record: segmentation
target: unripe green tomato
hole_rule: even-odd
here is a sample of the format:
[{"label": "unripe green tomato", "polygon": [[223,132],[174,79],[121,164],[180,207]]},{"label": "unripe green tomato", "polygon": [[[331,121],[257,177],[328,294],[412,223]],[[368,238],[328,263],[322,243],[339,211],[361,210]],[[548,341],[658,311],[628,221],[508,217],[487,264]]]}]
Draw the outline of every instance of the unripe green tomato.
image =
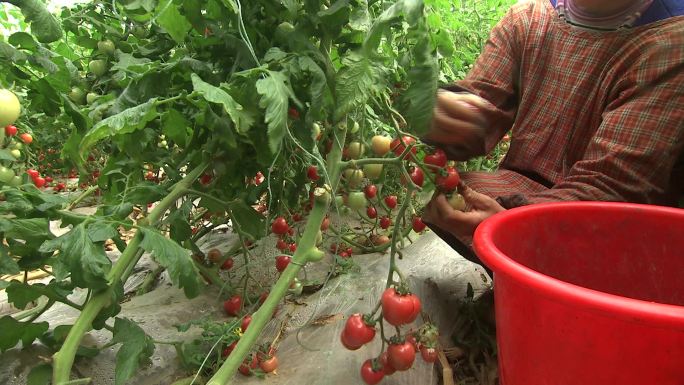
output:
[{"label": "unripe green tomato", "polygon": [[324,258],[325,253],[321,250],[317,248],[313,250],[312,251],[308,257],[308,261],[313,262],[318,262]]},{"label": "unripe green tomato", "polygon": [[20,150],[23,148],[23,143],[18,141],[14,141],[10,148]]},{"label": "unripe green tomato", "polygon": [[354,169],[348,169],[344,171],[345,180],[346,179],[349,186],[353,188],[361,184],[365,176],[363,171],[362,170]]},{"label": "unripe green tomato", "polygon": [[354,134],[358,132],[360,128],[359,123],[355,121],[352,126],[351,131],[352,134]]},{"label": "unripe green tomato", "polygon": [[147,29],[145,27],[138,25],[137,25],[133,27],[132,32],[135,37],[139,39],[143,39],[143,38],[147,37],[148,33]]},{"label": "unripe green tomato", "polygon": [[313,128],[312,126],[313,132],[313,136],[312,136],[316,141],[321,133],[321,128],[319,124],[317,123],[313,123]]},{"label": "unripe green tomato", "polygon": [[366,164],[368,165],[364,165],[363,170],[366,176],[370,179],[376,179],[380,177],[382,173],[383,169],[383,165],[381,164]]},{"label": "unripe green tomato", "polygon": [[107,71],[107,65],[106,61],[99,59],[95,60],[92,60],[89,64],[89,68],[90,72],[94,74],[95,76],[100,77],[106,73]]},{"label": "unripe green tomato", "polygon": [[0,182],[5,183],[10,183],[15,176],[15,175],[14,171],[6,167],[2,166],[0,166]]},{"label": "unripe green tomato", "polygon": [[102,41],[98,42],[97,46],[99,51],[103,54],[108,55],[113,55],[115,51],[116,48],[114,43],[111,40],[107,39]]},{"label": "unripe green tomato", "polygon": [[18,99],[14,93],[8,90],[4,89],[0,89],[0,131],[4,132],[4,127],[8,125],[12,124],[17,120],[20,115],[21,111],[21,106]]},{"label": "unripe green tomato", "polygon": [[83,104],[85,101],[85,93],[81,88],[77,87],[72,87],[72,88],[68,96],[71,101],[77,104]]},{"label": "unripe green tomato", "polygon": [[86,94],[86,101],[88,105],[90,105],[94,103],[100,95],[96,93],[90,92]]},{"label": "unripe green tomato", "polygon": [[358,159],[363,155],[365,148],[365,146],[361,143],[357,141],[354,141],[349,144],[347,151],[348,156],[352,159]]},{"label": "unripe green tomato", "polygon": [[21,156],[21,151],[17,149],[14,149],[10,151],[10,153],[15,159],[19,159]]},{"label": "unripe green tomato", "polygon": [[16,187],[21,185],[22,183],[22,181],[21,177],[15,175],[9,183],[10,186]]},{"label": "unripe green tomato", "polygon": [[337,195],[335,198],[335,201],[336,207],[343,207],[344,203],[344,199],[341,195]]},{"label": "unripe green tomato", "polygon": [[350,193],[349,192],[348,203],[348,207],[355,211],[357,211],[365,209],[367,205],[367,201],[364,193],[359,191],[355,191]]}]

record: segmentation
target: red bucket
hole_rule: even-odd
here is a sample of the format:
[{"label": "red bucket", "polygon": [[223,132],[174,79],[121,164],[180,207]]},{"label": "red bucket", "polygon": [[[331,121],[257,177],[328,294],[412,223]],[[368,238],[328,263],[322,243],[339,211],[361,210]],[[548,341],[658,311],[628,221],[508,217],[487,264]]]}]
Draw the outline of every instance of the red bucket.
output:
[{"label": "red bucket", "polygon": [[594,202],[567,202],[533,205],[509,210],[491,217],[479,226],[474,236],[474,247],[481,260],[494,271],[494,288],[500,377],[503,385],[684,385],[684,210],[646,205]]}]

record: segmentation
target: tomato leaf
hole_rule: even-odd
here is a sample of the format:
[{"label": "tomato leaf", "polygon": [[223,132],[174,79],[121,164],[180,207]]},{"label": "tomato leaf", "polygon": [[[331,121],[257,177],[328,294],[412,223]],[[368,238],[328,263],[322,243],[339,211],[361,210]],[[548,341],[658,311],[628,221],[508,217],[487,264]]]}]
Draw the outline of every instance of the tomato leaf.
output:
[{"label": "tomato leaf", "polygon": [[[63,276],[69,272],[73,283],[79,287],[83,287],[97,289],[103,289],[107,284],[106,275],[111,267],[111,262],[106,256],[103,245],[99,244],[95,244],[89,236],[88,231],[85,227],[85,221],[75,227],[67,233],[57,238],[44,242],[39,249],[40,252],[49,252],[60,251],[59,257],[55,262],[55,274]],[[66,271],[60,271],[60,269],[66,269]]]},{"label": "tomato leaf", "polygon": [[416,62],[408,72],[407,78],[409,86],[402,98],[403,103],[406,107],[402,110],[413,133],[421,135],[427,132],[431,123],[435,101],[434,97],[428,95],[436,95],[438,84],[439,72],[439,68],[436,57],[431,55],[429,37],[426,36],[415,45],[414,51],[414,55]]},{"label": "tomato leaf", "polygon": [[249,236],[256,240],[262,238],[265,234],[265,218],[250,206],[241,201],[234,201],[230,203],[229,208],[233,225]]},{"label": "tomato leaf", "polygon": [[181,43],[185,40],[187,33],[192,27],[188,20],[180,13],[177,6],[175,5],[173,0],[163,0],[158,3],[156,10],[157,17],[156,21],[177,43]]},{"label": "tomato leaf", "polygon": [[102,120],[84,135],[80,145],[80,154],[82,159],[86,153],[87,154],[91,147],[99,141],[108,137],[131,133],[141,129],[149,122],[158,117],[156,106],[157,99],[153,98],[145,103],[134,107],[129,108],[117,114]]},{"label": "tomato leaf", "polygon": [[115,385],[124,385],[128,379],[130,379],[137,370],[141,361],[149,359],[154,352],[155,346],[150,337],[134,322],[128,319],[122,318],[116,318],[114,324],[113,337],[112,342],[122,344],[117,353],[116,358]]},{"label": "tomato leaf", "polygon": [[399,0],[390,7],[385,10],[374,22],[368,34],[364,43],[364,48],[367,54],[377,49],[381,41],[382,36],[388,32],[391,24],[393,22],[402,16],[404,16],[409,25],[413,26],[420,18],[423,12],[423,4],[422,0]]},{"label": "tomato leaf", "polygon": [[335,120],[337,121],[357,107],[361,106],[367,102],[373,92],[379,92],[384,86],[384,70],[368,59],[354,52],[343,59],[343,67],[337,75],[335,88],[337,107],[335,114]]},{"label": "tomato leaf", "polygon": [[12,3],[18,6],[25,18],[25,21],[31,25],[31,32],[36,35],[37,39],[43,43],[50,43],[59,40],[62,36],[62,31],[58,22],[54,16],[47,10],[45,4],[38,0],[13,0]]},{"label": "tomato leaf", "polygon": [[7,249],[4,245],[0,245],[0,275],[6,275],[4,274],[12,275],[20,273],[20,268],[16,261],[7,253]]},{"label": "tomato leaf", "polygon": [[34,301],[43,295],[43,293],[38,286],[45,287],[45,285],[39,284],[32,285],[24,284],[18,281],[12,280],[6,290],[8,301],[14,305],[17,309],[24,309],[30,302]]},{"label": "tomato leaf", "polygon": [[280,147],[287,131],[287,120],[289,104],[289,98],[294,94],[287,83],[288,79],[284,74],[280,72],[268,71],[268,76],[257,81],[256,86],[257,91],[260,96],[259,106],[266,110],[265,121],[268,126],[268,131],[269,147],[272,152],[276,153]]},{"label": "tomato leaf", "polygon": [[145,204],[155,202],[163,198],[169,192],[162,186],[149,181],[144,181],[133,187],[126,193],[126,202],[137,204]]},{"label": "tomato leaf", "polygon": [[52,366],[49,364],[42,364],[32,368],[27,377],[27,385],[42,385],[49,384],[52,376]]},{"label": "tomato leaf", "polygon": [[93,223],[88,226],[88,235],[90,239],[94,242],[103,242],[109,239],[115,238],[119,234],[115,225],[113,224],[100,221]]},{"label": "tomato leaf", "polygon": [[0,353],[13,348],[20,340],[24,347],[29,345],[37,338],[47,331],[49,327],[48,322],[32,323],[18,321],[8,315],[0,318],[0,328],[3,332],[0,335]]},{"label": "tomato leaf", "polygon": [[192,260],[189,252],[174,241],[165,237],[157,231],[147,228],[141,228],[143,239],[140,246],[146,251],[152,254],[152,257],[162,266],[166,268],[173,282],[183,288],[187,297],[192,298],[199,294],[200,284],[198,271]]},{"label": "tomato leaf", "polygon": [[238,132],[246,132],[249,127],[245,125],[245,121],[242,115],[242,106],[236,102],[230,94],[221,88],[217,87],[205,82],[197,75],[193,73],[191,76],[193,84],[194,90],[204,97],[208,102],[221,104],[235,125]]},{"label": "tomato leaf", "polygon": [[174,109],[171,109],[162,116],[162,129],[165,135],[169,137],[173,141],[179,145],[184,147],[186,145],[190,135],[190,124],[181,113]]},{"label": "tomato leaf", "polygon": [[49,231],[49,223],[47,218],[19,219],[6,219],[0,218],[0,233],[4,232],[6,237],[14,239],[20,239],[29,242],[41,242],[52,237]]}]

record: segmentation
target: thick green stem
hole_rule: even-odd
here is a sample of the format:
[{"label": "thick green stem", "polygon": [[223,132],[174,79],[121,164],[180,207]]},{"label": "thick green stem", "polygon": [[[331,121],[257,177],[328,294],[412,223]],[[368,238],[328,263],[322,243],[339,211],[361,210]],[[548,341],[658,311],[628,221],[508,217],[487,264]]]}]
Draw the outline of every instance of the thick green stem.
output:
[{"label": "thick green stem", "polygon": [[[130,264],[137,263],[139,256],[139,247],[142,240],[142,233],[136,231],[136,234],[127,246],[119,259],[114,265],[107,276],[108,288],[94,295],[85,305],[79,317],[71,328],[65,341],[59,351],[53,355],[53,384],[58,385],[68,384],[76,352],[84,335],[92,329],[92,323],[101,310],[110,304],[115,284],[122,279]],[[173,189],[152,211],[147,219],[149,224],[154,225],[161,219],[165,212],[173,206],[179,198],[183,196],[191,185],[202,173],[207,165],[203,164],[188,174],[185,178],[175,185]]]}]

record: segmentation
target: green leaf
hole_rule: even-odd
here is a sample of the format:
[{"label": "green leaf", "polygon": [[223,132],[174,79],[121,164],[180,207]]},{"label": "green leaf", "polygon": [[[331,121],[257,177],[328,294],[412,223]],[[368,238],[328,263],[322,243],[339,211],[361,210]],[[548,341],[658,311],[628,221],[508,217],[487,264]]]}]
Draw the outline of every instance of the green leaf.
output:
[{"label": "green leaf", "polygon": [[268,76],[257,81],[256,84],[257,91],[260,96],[259,106],[266,110],[265,121],[268,126],[268,131],[269,147],[273,153],[277,152],[282,143],[287,131],[287,120],[289,104],[289,98],[293,93],[287,82],[287,77],[281,72],[268,71]]},{"label": "green leaf", "polygon": [[49,364],[42,364],[32,368],[27,377],[27,385],[46,385],[50,383],[52,375],[52,366]]},{"label": "green leaf", "polygon": [[95,244],[88,234],[84,222],[75,227],[67,233],[57,238],[47,241],[40,246],[39,252],[52,252],[58,250],[61,252],[57,255],[57,259],[71,274],[71,279],[73,283],[79,287],[84,287],[96,289],[101,289],[107,286],[106,274],[108,273],[111,267],[111,262],[107,257],[102,245]]},{"label": "green leaf", "polygon": [[165,222],[169,223],[169,232],[170,238],[177,242],[182,244],[182,242],[188,239],[192,236],[192,230],[187,218],[190,215],[192,207],[192,200],[187,200],[180,208],[171,212],[165,220]]},{"label": "green leaf", "polygon": [[20,239],[29,242],[41,242],[51,237],[49,230],[49,223],[47,218],[19,219],[6,219],[0,218],[0,232],[4,232],[6,237],[16,239]]},{"label": "green leaf", "polygon": [[0,149],[0,160],[4,160],[12,162],[16,161],[16,158],[15,158],[11,155],[10,150],[4,149]]},{"label": "green leaf", "polygon": [[147,204],[161,200],[168,193],[167,189],[162,186],[149,181],[145,181],[136,185],[129,190],[126,195],[126,202],[137,204]]},{"label": "green leaf", "polygon": [[225,112],[228,114],[235,125],[238,132],[245,132],[248,127],[245,126],[242,110],[243,110],[242,106],[236,102],[230,94],[221,88],[216,87],[203,81],[199,76],[193,73],[191,76],[193,84],[194,90],[204,97],[208,102],[219,104],[223,106]]},{"label": "green leaf", "polygon": [[38,45],[33,38],[33,36],[28,33],[24,32],[17,32],[9,36],[8,42],[14,46],[23,49],[33,51],[37,49]]},{"label": "green leaf", "polygon": [[171,109],[162,116],[162,129],[165,135],[180,146],[186,146],[188,140],[191,133],[190,129],[191,125],[189,121],[187,121],[183,114],[174,109]]},{"label": "green leaf", "polygon": [[119,234],[115,225],[100,221],[88,224],[88,235],[90,239],[94,242],[103,242],[109,239],[115,238]]},{"label": "green leaf", "polygon": [[183,288],[187,297],[192,298],[199,295],[200,283],[198,271],[192,260],[189,251],[183,248],[175,242],[165,237],[158,232],[154,230],[146,228],[142,228],[143,239],[140,246],[146,251],[152,254],[152,257],[162,266],[166,268],[173,282]]},{"label": "green leaf", "polygon": [[423,4],[422,0],[399,0],[384,11],[374,22],[368,34],[364,43],[364,48],[367,54],[377,49],[381,41],[383,34],[388,33],[390,25],[403,15],[410,26],[412,26],[420,19],[423,13]]},{"label": "green leaf", "polygon": [[8,315],[0,318],[0,330],[3,330],[0,334],[0,353],[13,348],[20,340],[24,347],[29,346],[35,339],[39,337],[48,330],[49,326],[47,322],[34,323],[20,322]]},{"label": "green leaf", "polygon": [[101,121],[85,134],[81,142],[80,149],[80,154],[82,159],[87,154],[91,147],[99,141],[109,137],[132,133],[145,127],[147,123],[157,118],[158,114],[156,107],[157,98],[153,98],[143,104],[129,108],[115,115],[109,117]]},{"label": "green leaf", "polygon": [[151,338],[133,321],[123,318],[116,318],[114,323],[113,338],[112,342],[122,344],[117,353],[116,358],[115,385],[123,385],[135,374],[141,361],[149,359],[154,352],[155,346]]},{"label": "green leaf", "polygon": [[40,284],[32,285],[25,284],[15,280],[10,282],[10,284],[6,290],[8,301],[14,305],[17,309],[24,309],[30,303],[42,296],[43,294],[38,285],[42,286],[44,288],[45,286]]},{"label": "green leaf", "polygon": [[20,273],[22,271],[16,261],[9,255],[5,246],[0,244],[0,275],[12,275]]},{"label": "green leaf", "polygon": [[402,98],[404,106],[403,114],[406,118],[412,133],[419,135],[423,135],[429,130],[432,118],[438,85],[439,73],[439,66],[436,58],[431,55],[429,38],[427,34],[415,46],[414,51],[414,55],[416,62],[408,72],[407,79],[410,85]]},{"label": "green leaf", "polygon": [[253,239],[261,239],[265,234],[265,218],[250,206],[241,201],[234,201],[230,203],[229,208],[233,222],[233,226],[237,228],[242,232],[249,235]]},{"label": "green leaf", "polygon": [[178,7],[174,4],[173,0],[161,0],[156,8],[157,16],[156,22],[179,44],[183,42],[192,26],[186,18],[179,12]]},{"label": "green leaf", "polygon": [[17,63],[27,60],[27,55],[4,41],[0,41],[0,58],[5,59],[11,62]]},{"label": "green leaf", "polygon": [[313,119],[321,119],[322,117],[324,95],[327,88],[327,80],[324,72],[314,60],[307,56],[302,56],[298,58],[298,64],[302,71],[306,71],[310,74],[311,78],[309,89],[311,98],[311,106],[309,110],[313,115]]},{"label": "green leaf", "polygon": [[38,0],[13,0],[12,3],[20,7],[21,11],[25,18],[26,22],[31,24],[31,30],[33,34],[35,34],[38,40],[43,43],[50,43],[59,40],[62,36],[62,31],[59,24],[54,16],[48,11],[43,3]]},{"label": "green leaf", "polygon": [[379,92],[384,86],[385,82],[385,78],[383,70],[368,59],[355,53],[353,53],[343,59],[343,63],[344,67],[338,73],[335,86],[337,109],[335,112],[335,120],[337,121],[354,109],[363,106],[368,100],[374,92]]}]

